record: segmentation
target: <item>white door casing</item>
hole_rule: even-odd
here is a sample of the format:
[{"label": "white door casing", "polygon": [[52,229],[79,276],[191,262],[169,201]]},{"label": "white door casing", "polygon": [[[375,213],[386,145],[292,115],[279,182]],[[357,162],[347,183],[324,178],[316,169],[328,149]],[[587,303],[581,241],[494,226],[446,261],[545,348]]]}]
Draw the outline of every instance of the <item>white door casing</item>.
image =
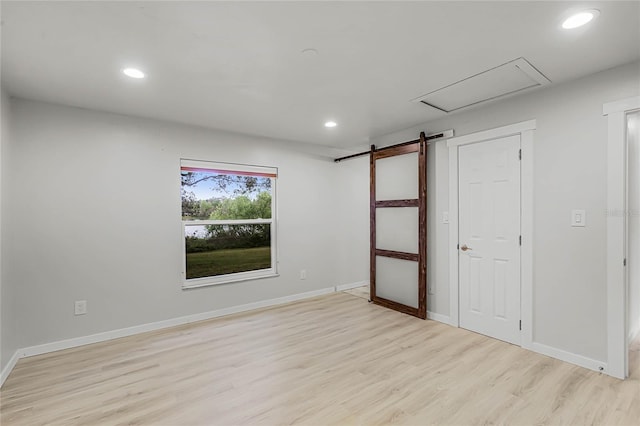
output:
[{"label": "white door casing", "polygon": [[[626,187],[627,193],[625,234],[626,238],[625,250],[626,264],[626,288],[625,295],[627,306],[627,347],[640,331],[640,205],[640,110],[636,110],[627,114],[627,183]],[[628,349],[625,361],[627,374],[629,370]]]},{"label": "white door casing", "polygon": [[520,134],[478,143],[460,146],[458,150],[459,182],[459,285],[460,327],[515,344],[520,344],[520,248],[519,244],[520,230]]},{"label": "white door casing", "polygon": [[522,158],[520,162],[521,210],[520,222],[522,241],[520,249],[520,271],[521,295],[520,316],[522,321],[520,334],[521,338],[520,345],[524,348],[533,350],[552,356],[561,357],[537,347],[533,341],[533,139],[533,134],[536,127],[536,119],[522,122],[452,138],[447,141],[449,164],[449,258],[450,324],[456,327],[460,326],[459,285],[459,259],[457,246],[459,241],[458,214],[458,170],[458,150],[465,145],[475,144],[513,135],[519,135]]},{"label": "white door casing", "polygon": [[640,109],[640,95],[608,103],[603,105],[603,115],[608,116],[607,171],[607,244],[606,248],[607,268],[607,374],[622,379],[626,378],[628,374],[628,355],[627,304],[624,260],[626,247],[626,240],[625,236],[626,228],[625,218],[626,202],[626,113]]}]

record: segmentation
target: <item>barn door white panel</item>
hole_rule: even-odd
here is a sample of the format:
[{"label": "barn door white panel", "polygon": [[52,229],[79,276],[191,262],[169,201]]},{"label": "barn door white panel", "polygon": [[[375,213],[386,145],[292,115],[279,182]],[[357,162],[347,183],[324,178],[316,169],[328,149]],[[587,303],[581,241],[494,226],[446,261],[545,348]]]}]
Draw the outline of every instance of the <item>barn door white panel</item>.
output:
[{"label": "barn door white panel", "polygon": [[419,246],[419,236],[418,232],[419,224],[418,220],[419,216],[419,212],[417,207],[398,207],[396,208],[379,208],[376,212],[376,244],[377,248],[402,252],[417,253]]},{"label": "barn door white panel", "polygon": [[[418,180],[418,152],[410,153],[383,158],[376,161],[376,201],[419,199]],[[410,253],[418,253],[419,225],[419,214],[418,207],[376,208],[376,249]],[[414,308],[418,308],[418,263],[414,261],[376,256],[376,296]]]},{"label": "barn door white panel", "polygon": [[519,157],[520,136],[516,135],[475,144],[460,146],[458,154],[459,166],[459,282],[460,326],[464,328],[519,345],[520,299],[520,165]]},{"label": "barn door white panel", "polygon": [[378,256],[376,258],[376,296],[392,301],[418,309],[418,262]]},{"label": "barn door white panel", "polygon": [[377,159],[375,165],[376,169],[375,192],[376,201],[408,199],[417,199],[419,195],[418,183],[419,153],[414,152]]}]

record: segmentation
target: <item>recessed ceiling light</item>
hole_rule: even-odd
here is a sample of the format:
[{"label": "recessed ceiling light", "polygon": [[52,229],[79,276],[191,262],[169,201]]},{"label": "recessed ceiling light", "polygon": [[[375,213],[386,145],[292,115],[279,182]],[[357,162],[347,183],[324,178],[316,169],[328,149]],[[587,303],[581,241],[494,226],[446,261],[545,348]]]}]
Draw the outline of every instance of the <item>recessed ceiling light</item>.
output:
[{"label": "recessed ceiling light", "polygon": [[586,10],[575,14],[566,19],[562,24],[562,28],[567,29],[572,29],[577,28],[584,25],[588,23],[598,16],[600,12],[595,9],[590,10]]},{"label": "recessed ceiling light", "polygon": [[334,121],[328,121],[324,123],[324,126],[328,128],[332,128],[337,126],[337,123]]},{"label": "recessed ceiling light", "polygon": [[145,77],[145,74],[141,71],[137,69],[133,68],[124,68],[122,72],[129,77],[137,79],[141,79]]}]

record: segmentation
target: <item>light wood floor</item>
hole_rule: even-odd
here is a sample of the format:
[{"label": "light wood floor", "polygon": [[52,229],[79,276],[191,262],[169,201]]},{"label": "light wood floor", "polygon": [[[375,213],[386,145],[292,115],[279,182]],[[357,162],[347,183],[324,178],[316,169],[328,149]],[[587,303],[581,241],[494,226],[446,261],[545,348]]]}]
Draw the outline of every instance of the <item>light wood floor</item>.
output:
[{"label": "light wood floor", "polygon": [[269,309],[241,314],[20,360],[0,393],[2,426],[50,424],[78,425],[129,424],[185,425],[286,424],[328,425],[333,424],[508,424],[638,425],[640,421],[640,342],[635,342],[631,358],[632,376],[624,382],[492,339],[433,321],[424,321],[367,303],[362,299],[343,292]]},{"label": "light wood floor", "polygon": [[370,296],[370,290],[368,285],[364,286],[358,287],[348,290],[346,290],[345,293],[368,300]]}]

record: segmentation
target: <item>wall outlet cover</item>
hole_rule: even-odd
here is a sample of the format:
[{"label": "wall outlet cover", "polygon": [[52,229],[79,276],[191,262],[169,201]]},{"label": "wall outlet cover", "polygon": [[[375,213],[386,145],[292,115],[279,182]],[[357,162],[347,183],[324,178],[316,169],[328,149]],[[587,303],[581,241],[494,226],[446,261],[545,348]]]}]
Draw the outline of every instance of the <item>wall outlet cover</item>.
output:
[{"label": "wall outlet cover", "polygon": [[85,300],[78,300],[80,301],[75,301],[74,308],[74,314],[77,315],[83,315],[87,313],[87,301]]}]

